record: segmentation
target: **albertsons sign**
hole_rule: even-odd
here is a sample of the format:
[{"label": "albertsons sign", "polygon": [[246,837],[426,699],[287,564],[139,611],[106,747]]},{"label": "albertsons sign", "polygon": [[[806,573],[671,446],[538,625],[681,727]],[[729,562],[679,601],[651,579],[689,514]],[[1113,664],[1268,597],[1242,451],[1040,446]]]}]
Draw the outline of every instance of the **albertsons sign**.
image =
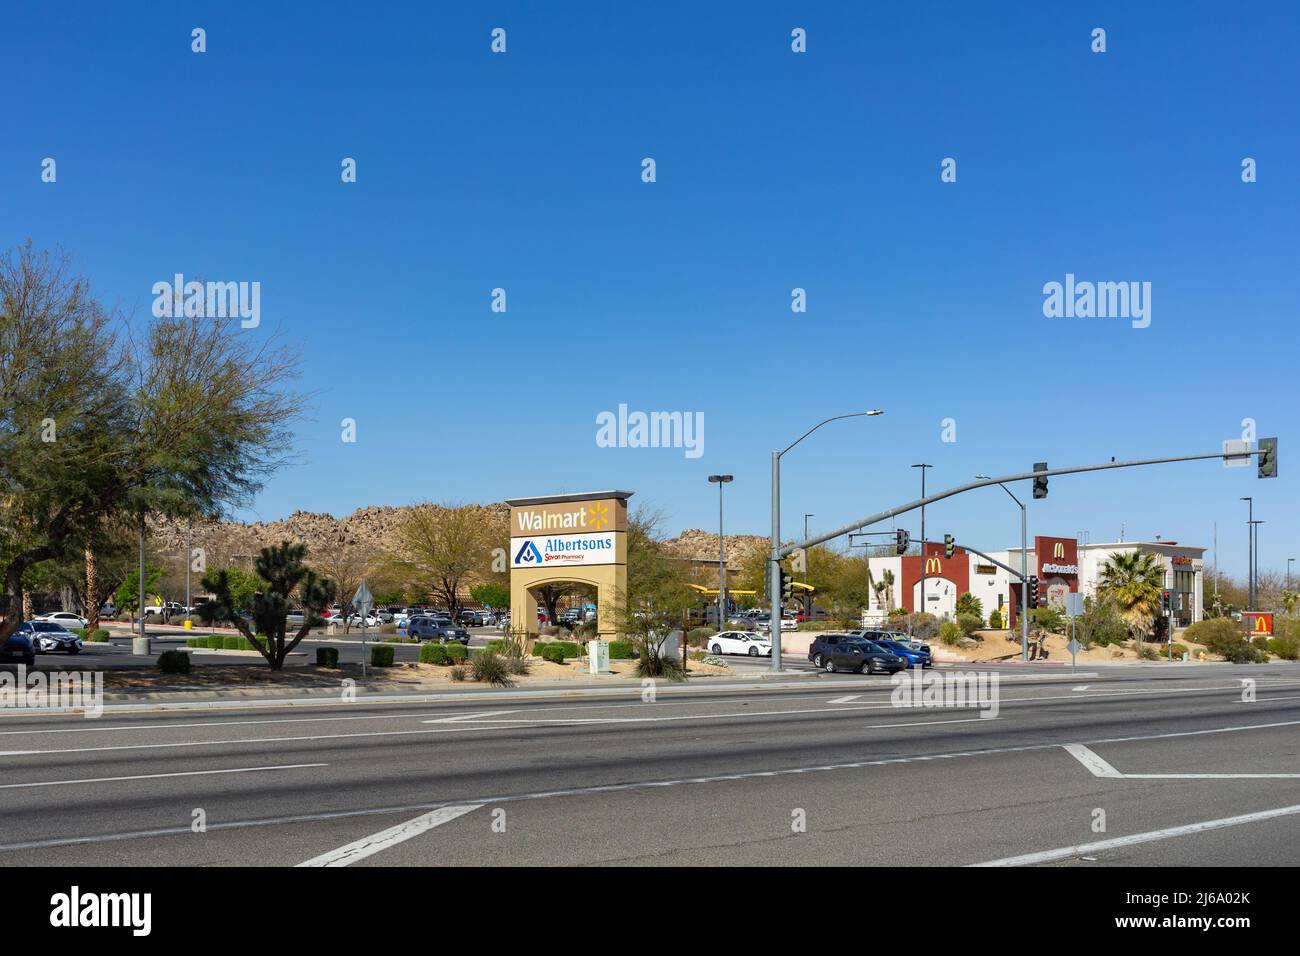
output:
[{"label": "albertsons sign", "polygon": [[518,537],[511,538],[512,568],[523,568],[566,565],[603,565],[619,563],[616,536],[614,532]]}]

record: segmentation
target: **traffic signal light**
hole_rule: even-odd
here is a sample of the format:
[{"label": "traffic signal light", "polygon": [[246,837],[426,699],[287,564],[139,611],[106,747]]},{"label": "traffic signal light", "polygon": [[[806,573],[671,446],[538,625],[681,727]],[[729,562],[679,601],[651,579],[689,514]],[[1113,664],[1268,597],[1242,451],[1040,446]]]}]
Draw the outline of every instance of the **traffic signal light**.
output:
[{"label": "traffic signal light", "polygon": [[[1048,479],[1042,476],[1033,478],[1033,498],[1038,499],[1046,498],[1048,494]],[[1047,462],[1039,462],[1034,464],[1033,469],[1036,472],[1046,471],[1048,467]]]},{"label": "traffic signal light", "polygon": [[1039,584],[1039,579],[1035,576],[1031,575],[1028,579],[1027,586],[1027,605],[1029,609],[1036,609],[1039,605],[1039,598],[1038,594]]},{"label": "traffic signal light", "polygon": [[953,557],[955,545],[955,540],[953,535],[949,534],[945,534],[944,539],[944,554],[946,559],[950,559]]},{"label": "traffic signal light", "polygon": [[1162,592],[1162,609],[1165,614],[1168,614],[1171,610],[1171,592],[1167,589]]},{"label": "traffic signal light", "polygon": [[1257,478],[1272,478],[1277,476],[1277,437],[1258,439],[1258,465]]},{"label": "traffic signal light", "polygon": [[904,555],[908,549],[910,541],[910,537],[908,531],[904,529],[897,529],[896,534],[896,551],[898,555]]},{"label": "traffic signal light", "polygon": [[793,598],[793,579],[791,574],[782,569],[780,571],[780,588],[782,603],[787,603]]}]

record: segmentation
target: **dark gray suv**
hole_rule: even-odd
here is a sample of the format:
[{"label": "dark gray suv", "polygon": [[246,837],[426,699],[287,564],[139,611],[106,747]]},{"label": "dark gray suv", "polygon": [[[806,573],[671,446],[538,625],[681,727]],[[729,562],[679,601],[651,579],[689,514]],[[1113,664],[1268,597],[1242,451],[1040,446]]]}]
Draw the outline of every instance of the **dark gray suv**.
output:
[{"label": "dark gray suv", "polygon": [[448,618],[437,618],[426,616],[414,616],[407,623],[407,636],[423,641],[435,641],[444,644],[454,641],[468,646],[470,637],[468,631],[456,625]]}]

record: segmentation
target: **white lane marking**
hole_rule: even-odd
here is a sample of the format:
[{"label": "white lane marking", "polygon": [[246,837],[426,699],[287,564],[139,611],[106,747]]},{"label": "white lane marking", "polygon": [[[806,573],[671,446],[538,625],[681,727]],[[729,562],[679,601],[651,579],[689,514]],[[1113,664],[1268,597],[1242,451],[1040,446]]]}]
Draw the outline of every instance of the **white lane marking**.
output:
[{"label": "white lane marking", "polygon": [[1091,685],[1081,685],[1072,688],[1072,691],[1079,692],[1088,690]]},{"label": "white lane marking", "polygon": [[181,777],[285,770],[327,767],[328,763],[306,763],[301,764],[265,766],[196,771],[163,773],[109,777],[72,779],[51,781],[16,783],[0,785],[0,790],[114,782]]},{"label": "white lane marking", "polygon": [[1124,776],[1102,758],[1087,747],[1081,744],[1064,744],[1064,749],[1071,754],[1097,777],[1118,778]]},{"label": "white lane marking", "polygon": [[852,702],[858,700],[861,695],[849,695],[832,699],[826,702],[829,704],[842,704]]},{"label": "white lane marking", "polygon": [[[703,784],[872,767],[921,763],[961,758],[1052,750],[1062,746],[1057,743],[1036,744],[905,757],[881,758],[843,763],[765,771],[742,772],[718,776],[643,782],[474,798],[463,802],[479,805],[640,790],[691,784]],[[354,810],[347,810],[225,822],[209,822],[208,831],[303,823],[437,809],[447,804],[411,804]],[[0,845],[0,852],[113,842],[190,833],[188,826],[76,837],[67,837]],[[1093,741],[1094,744],[1138,741],[1298,725],[1300,721],[1181,732]]]},{"label": "white lane marking", "polygon": [[427,724],[451,723],[475,720],[500,715],[517,713],[519,710],[500,710],[498,711],[492,711],[429,719],[422,720],[421,722]]},{"label": "white lane marking", "polygon": [[1167,839],[1292,815],[1300,813],[1300,804],[1286,807],[1142,833],[1079,845],[1026,854],[970,865],[976,867],[1022,866],[1056,861],[1097,852]]},{"label": "white lane marking", "polygon": [[1097,777],[1131,779],[1289,779],[1300,778],[1300,773],[1122,773],[1090,749],[1082,744],[1063,744],[1063,748],[1074,756]]},{"label": "white lane marking", "polygon": [[298,864],[299,867],[342,867],[366,858],[421,834],[479,808],[481,804],[440,807],[406,822],[384,830]]}]

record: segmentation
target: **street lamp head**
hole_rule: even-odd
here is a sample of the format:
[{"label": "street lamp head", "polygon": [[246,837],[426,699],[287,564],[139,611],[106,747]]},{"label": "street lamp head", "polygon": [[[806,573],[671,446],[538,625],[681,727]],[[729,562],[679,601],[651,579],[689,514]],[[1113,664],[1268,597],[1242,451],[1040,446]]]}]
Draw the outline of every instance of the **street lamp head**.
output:
[{"label": "street lamp head", "polygon": [[912,464],[911,467],[916,468],[923,468],[921,469],[932,467],[934,466],[932,464],[924,463]]},{"label": "street lamp head", "polygon": [[708,475],[708,481],[712,483],[728,483],[734,480],[732,475]]},{"label": "street lamp head", "polygon": [[883,415],[883,410],[876,409],[874,410],[870,410],[863,413],[867,416],[872,417]]},{"label": "street lamp head", "polygon": [[989,480],[990,476],[983,474],[977,474],[973,477],[980,480]]}]

